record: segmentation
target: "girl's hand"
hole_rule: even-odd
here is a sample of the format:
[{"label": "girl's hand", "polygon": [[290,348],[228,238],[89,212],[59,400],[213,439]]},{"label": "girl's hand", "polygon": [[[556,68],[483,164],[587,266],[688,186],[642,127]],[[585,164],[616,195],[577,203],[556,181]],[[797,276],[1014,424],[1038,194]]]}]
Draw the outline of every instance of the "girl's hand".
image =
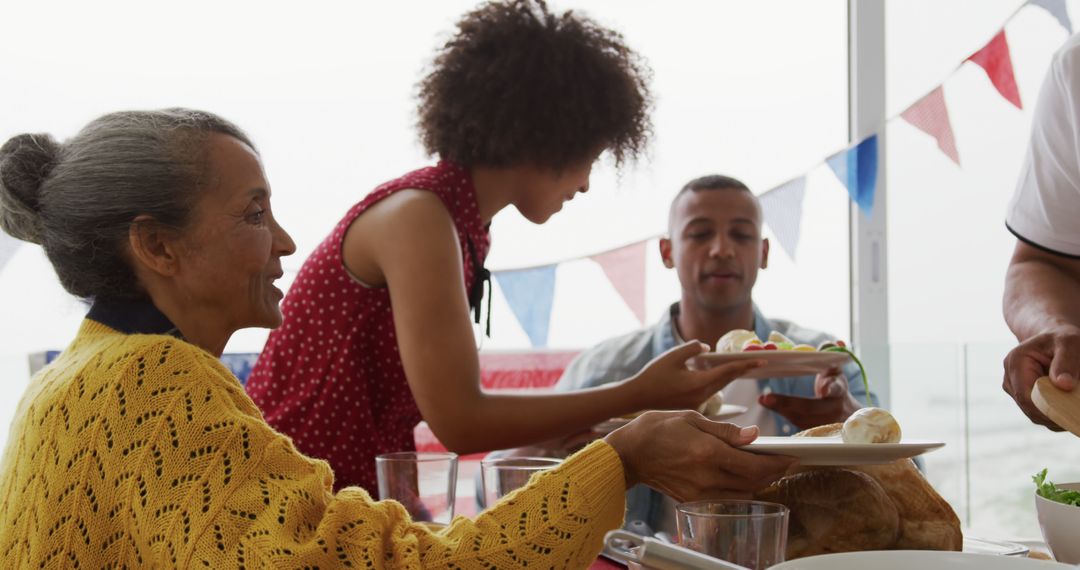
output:
[{"label": "girl's hand", "polygon": [[631,391],[631,401],[637,406],[635,410],[660,409],[685,410],[696,410],[700,404],[721,390],[732,381],[743,376],[748,372],[765,364],[763,360],[742,361],[719,366],[703,371],[690,370],[686,364],[688,360],[709,350],[708,346],[695,340],[672,349],[657,357],[637,374],[625,382]]}]

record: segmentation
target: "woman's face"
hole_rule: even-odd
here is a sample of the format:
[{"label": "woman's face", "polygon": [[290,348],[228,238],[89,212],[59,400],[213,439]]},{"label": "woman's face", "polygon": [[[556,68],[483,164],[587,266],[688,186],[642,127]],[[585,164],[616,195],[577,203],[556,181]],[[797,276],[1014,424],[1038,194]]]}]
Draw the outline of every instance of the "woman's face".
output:
[{"label": "woman's face", "polygon": [[522,215],[531,222],[538,224],[544,223],[553,215],[561,210],[564,203],[574,198],[577,193],[588,192],[591,169],[596,159],[593,159],[570,165],[560,170],[550,168],[534,167],[523,169],[516,198],[513,203]]},{"label": "woman's face", "polygon": [[283,275],[280,258],[295,253],[295,245],[291,238],[275,221],[270,206],[270,189],[258,155],[246,144],[228,135],[212,134],[207,143],[207,165],[204,175],[204,190],[195,206],[191,224],[183,238],[181,269],[177,276],[186,301],[209,310],[221,326],[233,330],[249,327],[277,327],[282,320],[279,304],[284,294],[273,283]]}]

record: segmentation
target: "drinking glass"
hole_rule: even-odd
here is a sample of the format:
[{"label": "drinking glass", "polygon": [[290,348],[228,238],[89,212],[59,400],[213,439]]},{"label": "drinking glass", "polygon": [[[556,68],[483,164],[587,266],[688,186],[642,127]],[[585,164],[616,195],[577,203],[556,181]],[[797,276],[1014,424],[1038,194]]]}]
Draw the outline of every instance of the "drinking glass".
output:
[{"label": "drinking glass", "polygon": [[562,460],[551,458],[529,457],[505,457],[507,458],[485,459],[481,461],[481,473],[485,507],[491,507],[501,498],[512,491],[526,485],[533,474],[553,468],[561,464]]},{"label": "drinking glass", "polygon": [[379,500],[391,499],[402,503],[414,521],[427,523],[432,529],[447,525],[453,517],[457,479],[458,455],[451,453],[423,452],[400,452],[377,455],[376,460]]},{"label": "drinking glass", "polygon": [[752,569],[764,569],[784,561],[786,547],[789,511],[785,506],[769,502],[734,500],[717,500],[683,503],[676,506],[679,541],[682,546],[701,553]]}]

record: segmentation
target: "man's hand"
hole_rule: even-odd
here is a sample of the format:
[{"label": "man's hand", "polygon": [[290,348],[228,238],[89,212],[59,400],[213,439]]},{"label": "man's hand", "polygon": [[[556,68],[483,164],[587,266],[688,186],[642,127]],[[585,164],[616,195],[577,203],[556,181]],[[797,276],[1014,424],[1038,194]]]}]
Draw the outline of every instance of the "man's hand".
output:
[{"label": "man's hand", "polygon": [[833,423],[842,422],[862,406],[850,393],[848,387],[848,380],[839,368],[832,368],[818,375],[815,379],[815,398],[807,398],[774,394],[764,395],[758,398],[761,405],[782,415],[801,430]]},{"label": "man's hand", "polygon": [[1044,415],[1034,404],[1031,399],[1031,394],[1036,378],[1049,375],[1054,385],[1063,390],[1070,391],[1074,389],[1080,376],[1080,327],[1063,326],[1034,336],[1018,345],[1005,358],[1003,388],[1016,402],[1021,409],[1033,422],[1047,427],[1055,431],[1062,431],[1061,427]]},{"label": "man's hand", "polygon": [[1006,277],[1003,309],[1006,322],[1020,343],[1005,357],[1003,388],[1033,422],[1060,431],[1060,427],[1039,411],[1030,399],[1036,378],[1049,375],[1054,385],[1064,390],[1073,390],[1080,375],[1080,260],[1049,252],[1018,241]]}]

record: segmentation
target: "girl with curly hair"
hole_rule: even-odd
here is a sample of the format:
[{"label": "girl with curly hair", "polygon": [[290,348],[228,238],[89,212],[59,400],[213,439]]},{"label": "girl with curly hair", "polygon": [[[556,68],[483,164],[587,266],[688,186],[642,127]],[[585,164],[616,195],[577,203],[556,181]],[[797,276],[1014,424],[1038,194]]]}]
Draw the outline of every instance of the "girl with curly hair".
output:
[{"label": "girl with curly hair", "polygon": [[532,222],[542,224],[578,193],[588,191],[591,165],[606,151],[619,166],[643,153],[650,131],[649,70],[618,34],[575,12],[554,13],[540,0],[515,0],[486,3],[459,20],[456,33],[437,53],[431,71],[419,84],[419,135],[425,147],[439,162],[381,185],[351,209],[305,262],[282,306],[285,323],[271,334],[246,387],[271,424],[291,437],[301,451],[331,462],[337,488],[355,484],[374,491],[376,454],[414,449],[413,429],[422,418],[449,450],[467,453],[518,446],[579,432],[605,419],[645,409],[692,409],[757,363],[737,364],[701,372],[688,371],[684,362],[705,349],[697,341],[677,347],[625,381],[571,394],[503,394],[485,392],[480,385],[478,356],[470,322],[472,308],[477,320],[487,272],[482,266],[490,244],[489,223],[497,212],[511,205]]}]

